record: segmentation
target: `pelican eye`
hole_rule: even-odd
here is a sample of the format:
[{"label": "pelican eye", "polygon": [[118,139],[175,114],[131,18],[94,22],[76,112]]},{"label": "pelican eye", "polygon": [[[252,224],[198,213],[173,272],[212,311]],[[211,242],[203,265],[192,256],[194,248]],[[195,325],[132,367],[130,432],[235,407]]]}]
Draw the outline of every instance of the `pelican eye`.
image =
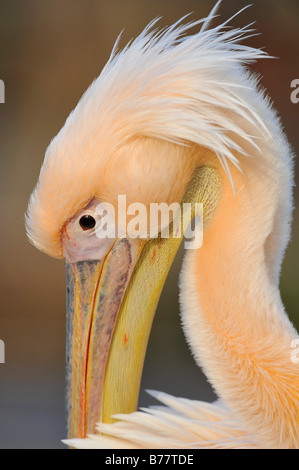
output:
[{"label": "pelican eye", "polygon": [[85,215],[80,218],[79,223],[80,225],[83,230],[89,230],[95,227],[96,223],[96,220],[90,215]]}]

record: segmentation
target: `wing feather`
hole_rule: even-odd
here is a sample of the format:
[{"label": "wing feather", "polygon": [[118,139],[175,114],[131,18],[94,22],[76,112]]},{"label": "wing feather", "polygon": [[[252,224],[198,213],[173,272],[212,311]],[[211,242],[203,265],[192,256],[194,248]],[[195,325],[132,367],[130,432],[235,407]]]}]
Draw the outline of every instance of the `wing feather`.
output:
[{"label": "wing feather", "polygon": [[184,448],[213,448],[217,449],[234,448],[259,448],[251,437],[243,428],[241,424],[229,410],[221,402],[208,403],[182,398],[178,398],[162,392],[148,391],[152,396],[164,405],[145,408],[130,414],[118,414],[113,417],[118,420],[112,424],[102,423],[97,423],[98,434],[90,435],[85,439],[72,439],[62,441],[68,445],[80,449],[136,449],[143,448],[160,449],[165,448],[169,449]]}]

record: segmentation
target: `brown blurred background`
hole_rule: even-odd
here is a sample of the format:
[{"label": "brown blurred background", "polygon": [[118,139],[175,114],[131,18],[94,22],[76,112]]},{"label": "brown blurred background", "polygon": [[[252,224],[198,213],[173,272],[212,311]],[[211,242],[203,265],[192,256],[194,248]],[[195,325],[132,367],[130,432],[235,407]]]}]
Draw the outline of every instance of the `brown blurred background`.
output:
[{"label": "brown blurred background", "polygon": [[[66,118],[92,80],[99,74],[107,59],[118,34],[125,27],[122,44],[139,33],[150,20],[157,16],[163,16],[162,25],[170,24],[188,12],[194,11],[194,19],[206,16],[214,4],[214,0],[0,0],[0,77],[6,84],[6,104],[0,104],[1,190],[1,278],[0,283],[1,295],[0,338],[6,342],[6,363],[0,366],[0,448],[55,448],[64,447],[59,441],[65,437],[64,407],[65,263],[48,258],[32,247],[25,238],[24,216],[29,196],[37,180],[46,147],[62,126]],[[251,45],[262,46],[280,60],[266,60],[254,65],[253,69],[263,76],[261,83],[269,92],[281,117],[290,140],[298,155],[299,141],[298,124],[299,106],[290,102],[291,80],[299,78],[298,59],[298,22],[299,4],[297,0],[265,0],[254,2],[253,6],[233,21],[234,26],[242,26],[255,20],[262,35],[248,41]],[[176,395],[211,401],[214,397],[211,388],[194,362],[185,343],[180,326],[178,307],[178,276],[182,255],[181,251],[168,279],[159,305],[148,350],[141,389],[140,406],[155,402],[143,392],[147,388],[162,390]],[[282,295],[288,312],[294,323],[299,327],[298,257],[299,249],[299,216],[295,210],[293,237],[284,263],[281,284]],[[247,4],[248,0],[224,0],[220,11],[225,19]],[[297,206],[299,193],[296,189]]]}]

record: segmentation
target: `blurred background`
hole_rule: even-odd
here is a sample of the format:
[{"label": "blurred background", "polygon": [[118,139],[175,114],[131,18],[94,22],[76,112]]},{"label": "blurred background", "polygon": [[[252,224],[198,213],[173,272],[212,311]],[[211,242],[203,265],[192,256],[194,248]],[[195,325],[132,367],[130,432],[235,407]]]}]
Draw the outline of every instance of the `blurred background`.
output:
[{"label": "blurred background", "polygon": [[[65,437],[64,400],[65,294],[65,274],[64,263],[50,258],[40,253],[27,242],[24,227],[24,215],[30,194],[37,179],[46,148],[63,124],[66,118],[92,80],[99,74],[109,55],[118,34],[125,27],[122,45],[141,31],[150,20],[157,16],[162,16],[161,25],[170,24],[190,11],[196,19],[206,15],[214,5],[214,0],[0,0],[0,77],[5,83],[6,104],[0,104],[0,148],[1,272],[0,287],[1,291],[0,338],[6,342],[6,364],[0,364],[0,448],[62,448],[61,439]],[[299,77],[298,22],[299,4],[297,0],[265,0],[254,2],[253,6],[232,21],[234,26],[242,26],[256,20],[256,26],[261,35],[246,41],[252,45],[261,46],[280,60],[265,60],[251,67],[262,76],[261,83],[269,92],[281,117],[290,141],[298,155],[299,143],[298,121],[299,106],[290,101],[290,82]],[[211,401],[215,398],[212,389],[199,369],[195,364],[187,347],[181,330],[178,307],[178,275],[183,255],[181,250],[168,279],[159,304],[148,349],[141,388],[140,406],[155,403],[145,392],[146,388],[162,390],[180,396]],[[294,212],[293,236],[283,267],[281,285],[283,299],[292,321],[299,327],[299,292],[298,288],[299,220],[298,210]],[[223,0],[220,12],[225,19],[247,4],[248,0]],[[299,191],[295,188],[297,208],[299,201]]]}]

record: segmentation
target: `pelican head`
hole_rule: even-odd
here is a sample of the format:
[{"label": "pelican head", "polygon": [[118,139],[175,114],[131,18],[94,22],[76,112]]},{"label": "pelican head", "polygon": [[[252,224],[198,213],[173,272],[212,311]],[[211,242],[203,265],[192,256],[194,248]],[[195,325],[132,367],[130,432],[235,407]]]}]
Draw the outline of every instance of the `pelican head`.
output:
[{"label": "pelican head", "polygon": [[[292,203],[292,156],[279,122],[267,99],[246,67],[248,63],[267,55],[260,50],[239,43],[251,33],[250,27],[229,30],[226,23],[211,27],[219,1],[208,17],[202,20],[184,23],[184,19],[163,30],[154,30],[155,20],[120,52],[117,42],[103,71],[88,89],[48,147],[37,185],[30,199],[26,222],[29,239],[36,247],[49,255],[67,261],[67,409],[69,438],[83,438],[96,432],[101,423],[113,423],[115,415],[132,413],[136,410],[143,363],[152,321],[163,285],[182,238],[176,236],[174,216],[165,225],[159,222],[151,233],[147,224],[152,204],[191,204],[191,218],[196,215],[196,203],[203,203],[203,247],[187,251],[181,278],[182,322],[191,350],[218,394],[258,444],[265,446],[293,447],[298,443],[298,369],[291,361],[291,341],[298,336],[284,312],[278,289],[280,266],[289,237]],[[103,214],[113,216],[115,230],[105,237],[98,236],[103,227]],[[124,219],[118,196],[126,196],[126,208],[133,208]],[[135,236],[137,208],[142,206],[145,210],[138,212],[138,225],[143,228],[141,236]],[[200,29],[193,35],[187,35],[191,28]],[[168,238],[161,235],[166,227],[169,232]]]}]

